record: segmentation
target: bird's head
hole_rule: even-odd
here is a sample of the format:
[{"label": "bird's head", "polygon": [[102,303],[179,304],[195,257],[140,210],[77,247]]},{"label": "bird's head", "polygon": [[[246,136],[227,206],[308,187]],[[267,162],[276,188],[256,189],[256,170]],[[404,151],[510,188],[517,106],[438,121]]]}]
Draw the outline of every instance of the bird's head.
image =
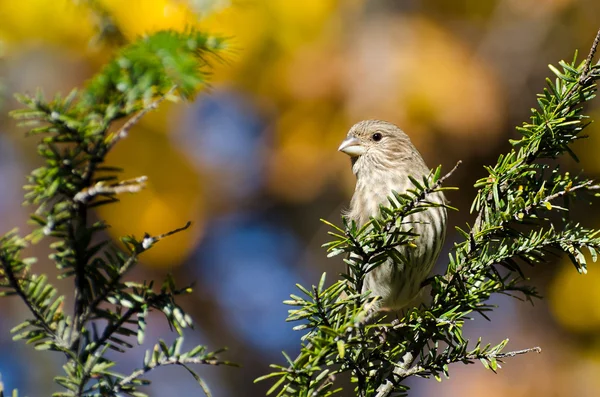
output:
[{"label": "bird's head", "polygon": [[351,127],[345,139],[338,148],[338,150],[350,156],[354,165],[363,163],[364,165],[371,164],[375,166],[381,165],[383,166],[408,159],[413,158],[416,151],[409,138],[402,130],[392,123],[378,120],[366,120],[358,123]]}]

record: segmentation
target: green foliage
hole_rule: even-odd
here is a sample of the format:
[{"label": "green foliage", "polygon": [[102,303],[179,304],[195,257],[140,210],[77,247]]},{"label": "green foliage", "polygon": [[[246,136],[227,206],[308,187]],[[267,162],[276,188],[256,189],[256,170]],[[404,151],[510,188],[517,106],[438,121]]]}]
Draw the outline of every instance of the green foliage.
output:
[{"label": "green foliage", "polygon": [[600,67],[591,63],[600,37],[600,31],[585,62],[560,62],[563,71],[549,67],[557,76],[538,97],[538,109],[533,109],[530,121],[517,128],[522,138],[511,141],[513,148],[509,153],[500,156],[496,165],[486,168],[488,175],[474,183],[478,190],[471,209],[477,216],[474,226],[457,229],[463,242],[456,243],[445,273],[429,279],[431,303],[408,309],[402,317],[391,322],[384,316],[370,310],[377,297],[361,292],[365,274],[399,253],[393,247],[413,245],[418,239],[405,219],[411,213],[424,210],[433,205],[427,201],[428,194],[442,189],[442,183],[453,171],[441,178],[439,168],[421,181],[413,181],[414,188],[390,201],[390,206],[382,209],[382,215],[359,229],[345,218],[343,228],[330,224],[334,240],[326,244],[330,256],[345,254],[348,270],[341,280],[325,288],[325,274],[317,286],[309,290],[299,285],[302,296],[294,295],[284,303],[293,307],[289,312],[288,321],[301,322],[294,328],[305,332],[300,354],[294,361],[286,355],[286,365],[273,365],[274,371],[258,380],[273,378],[277,381],[269,391],[280,396],[329,396],[341,390],[336,381],[340,374],[349,373],[358,396],[405,395],[408,389],[404,382],[409,376],[436,377],[449,376],[449,364],[479,361],[487,368],[495,372],[504,358],[540,349],[536,348],[504,353],[507,339],[494,346],[482,346],[481,338],[473,347],[463,335],[464,322],[475,313],[484,316],[495,307],[487,302],[492,294],[505,294],[528,300],[538,296],[535,288],[528,284],[520,266],[543,263],[548,253],[566,253],[580,273],[586,272],[586,252],[595,262],[600,244],[599,230],[585,228],[570,220],[568,211],[571,200],[595,198],[600,185],[591,180],[571,175],[549,161],[566,153],[576,158],[570,146],[581,134],[589,121],[582,111],[582,104],[594,98]]},{"label": "green foliage", "polygon": [[[118,179],[119,169],[103,165],[106,155],[146,113],[154,109],[165,99],[188,98],[206,83],[208,59],[226,48],[222,39],[194,31],[182,33],[166,31],[144,37],[120,50],[114,59],[88,85],[81,93],[74,91],[65,97],[57,95],[53,100],[46,100],[42,94],[17,97],[28,108],[12,112],[14,116],[30,128],[29,134],[40,137],[38,152],[46,164],[30,173],[24,203],[37,206],[31,219],[36,228],[24,239],[13,231],[0,238],[0,296],[19,296],[30,311],[31,318],[13,328],[14,340],[23,340],[37,349],[61,352],[65,357],[64,374],[54,379],[62,388],[55,396],[129,395],[144,396],[139,387],[150,383],[142,377],[153,368],[169,365],[179,365],[187,369],[208,395],[209,391],[203,380],[190,368],[190,364],[229,364],[201,346],[183,352],[181,335],[170,347],[161,341],[147,354],[140,368],[126,375],[113,371],[114,362],[105,355],[110,350],[123,353],[144,341],[148,312],[162,312],[170,325],[180,336],[193,322],[177,303],[177,297],[191,292],[190,286],[180,287],[169,276],[157,290],[152,282],[125,281],[124,277],[138,261],[140,255],[162,239],[185,229],[190,225],[158,236],[121,237],[124,249],[120,249],[101,232],[108,227],[102,220],[92,221],[87,217],[92,208],[116,202],[120,193],[140,191],[145,181],[145,177],[122,181]],[[21,252],[29,242],[36,243],[50,238],[52,253],[49,258],[60,271],[60,277],[73,279],[75,292],[74,308],[68,311],[64,304],[64,298],[46,275],[34,273],[34,259],[21,259]],[[120,128],[114,128],[114,122],[128,119]]]},{"label": "green foliage", "polygon": [[141,99],[148,104],[157,93],[165,93],[175,85],[180,95],[187,97],[196,92],[198,86],[206,82],[206,71],[202,69],[206,64],[206,57],[217,53],[225,48],[225,42],[220,38],[195,31],[184,33],[164,31],[142,39],[124,48],[116,58],[105,67],[103,72],[91,81],[84,95],[84,104],[103,114],[112,114],[139,109]]}]

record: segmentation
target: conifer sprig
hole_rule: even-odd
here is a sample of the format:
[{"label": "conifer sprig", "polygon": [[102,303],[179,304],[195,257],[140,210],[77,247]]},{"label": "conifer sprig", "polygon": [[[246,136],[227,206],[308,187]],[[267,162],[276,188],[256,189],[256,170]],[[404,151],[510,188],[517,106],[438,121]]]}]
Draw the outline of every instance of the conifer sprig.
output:
[{"label": "conifer sprig", "polygon": [[589,123],[581,105],[595,97],[600,66],[592,62],[600,40],[600,30],[585,61],[559,62],[562,70],[549,66],[556,77],[538,97],[538,107],[533,109],[530,120],[516,129],[522,137],[510,141],[514,149],[499,157],[495,165],[487,167],[488,175],[475,182],[478,191],[471,208],[476,217],[474,224],[457,229],[461,241],[455,244],[445,273],[430,278],[430,303],[408,309],[401,318],[391,321],[369,311],[377,297],[361,292],[365,275],[389,259],[402,260],[395,247],[412,245],[419,238],[402,219],[413,212],[426,210],[431,204],[426,201],[427,194],[443,189],[440,168],[421,181],[413,181],[414,189],[390,199],[390,207],[382,208],[381,216],[360,229],[344,218],[342,228],[326,222],[331,227],[333,240],[325,245],[330,256],[345,254],[349,270],[341,275],[343,279],[326,288],[324,274],[318,286],[311,289],[297,286],[304,294],[283,302],[292,306],[287,320],[302,322],[294,329],[304,331],[300,355],[293,360],[286,355],[287,365],[273,365],[274,371],[258,380],[273,378],[277,381],[269,391],[280,396],[329,396],[340,391],[337,376],[349,372],[358,397],[405,395],[408,389],[404,382],[410,376],[433,377],[449,376],[449,364],[459,362],[468,364],[478,360],[487,368],[495,372],[503,359],[530,352],[541,352],[540,347],[504,352],[508,338],[493,346],[483,345],[480,338],[473,347],[463,334],[464,322],[475,314],[488,318],[487,313],[496,308],[488,302],[492,294],[504,294],[531,301],[539,295],[525,276],[520,267],[544,263],[548,253],[562,253],[567,255],[580,273],[585,273],[588,255],[595,262],[600,248],[600,230],[587,228],[570,219],[569,207],[574,200],[595,201],[600,186],[597,182],[562,171],[559,164],[550,162],[566,154],[576,159],[571,146],[574,141],[584,138],[582,131]]},{"label": "conifer sprig", "polygon": [[[183,330],[193,325],[192,319],[177,303],[178,297],[191,292],[191,286],[179,287],[169,275],[158,289],[153,282],[128,281],[124,279],[142,254],[161,240],[186,229],[190,225],[156,236],[125,236],[121,238],[124,249],[118,247],[102,233],[108,226],[103,220],[91,220],[90,213],[96,207],[118,202],[118,195],[137,192],[143,188],[147,177],[119,180],[120,169],[104,164],[107,154],[145,114],[157,108],[163,100],[188,99],[206,84],[211,59],[216,60],[227,47],[223,39],[190,29],[185,32],[162,31],[142,38],[122,48],[111,62],[80,91],[74,90],[65,97],[58,95],[48,101],[40,91],[34,96],[19,95],[18,99],[27,107],[11,114],[29,128],[28,134],[39,138],[38,153],[46,163],[31,173],[26,188],[25,203],[37,207],[31,219],[36,228],[23,239],[14,230],[0,239],[0,296],[19,296],[31,313],[31,318],[13,328],[14,339],[23,339],[37,349],[62,352],[66,359],[64,374],[54,378],[62,388],[55,396],[87,396],[146,395],[138,388],[150,383],[142,377],[155,368],[177,364],[188,370],[208,396],[208,387],[189,365],[196,364],[231,364],[218,358],[222,351],[210,352],[202,345],[187,351],[182,350]],[[142,367],[126,375],[113,371],[114,361],[105,354],[110,350],[123,353],[144,342],[148,315],[152,311],[161,312],[171,327],[180,335],[171,346],[161,341],[147,354]],[[65,298],[46,275],[37,273],[32,259],[21,259],[20,254],[26,244],[49,240],[52,253],[49,258],[60,272],[60,277],[73,279],[75,297],[72,309],[65,306]],[[125,120],[121,127],[115,127],[115,122]]]}]

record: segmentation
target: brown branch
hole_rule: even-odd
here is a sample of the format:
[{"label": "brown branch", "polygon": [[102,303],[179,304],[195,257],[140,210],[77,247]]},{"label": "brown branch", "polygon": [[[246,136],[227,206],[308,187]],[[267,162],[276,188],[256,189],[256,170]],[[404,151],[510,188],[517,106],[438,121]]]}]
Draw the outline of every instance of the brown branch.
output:
[{"label": "brown branch", "polygon": [[585,63],[584,67],[583,72],[579,80],[579,85],[584,85],[589,77],[589,73],[591,69],[591,65],[592,63],[598,47],[600,43],[600,28],[596,34],[596,35],[587,57]]}]

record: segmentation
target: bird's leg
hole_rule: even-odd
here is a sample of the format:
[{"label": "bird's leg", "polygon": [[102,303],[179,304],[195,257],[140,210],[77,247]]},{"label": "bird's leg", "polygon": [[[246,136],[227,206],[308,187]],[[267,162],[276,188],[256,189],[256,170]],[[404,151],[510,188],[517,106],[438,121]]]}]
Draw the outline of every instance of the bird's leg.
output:
[{"label": "bird's leg", "polygon": [[401,323],[400,320],[400,316],[402,315],[401,311],[395,311],[394,313],[395,319],[392,320],[389,327],[384,325],[383,324],[380,328],[381,332],[380,337],[380,342],[383,343],[387,338],[387,336],[390,331],[390,329],[395,329]]}]

